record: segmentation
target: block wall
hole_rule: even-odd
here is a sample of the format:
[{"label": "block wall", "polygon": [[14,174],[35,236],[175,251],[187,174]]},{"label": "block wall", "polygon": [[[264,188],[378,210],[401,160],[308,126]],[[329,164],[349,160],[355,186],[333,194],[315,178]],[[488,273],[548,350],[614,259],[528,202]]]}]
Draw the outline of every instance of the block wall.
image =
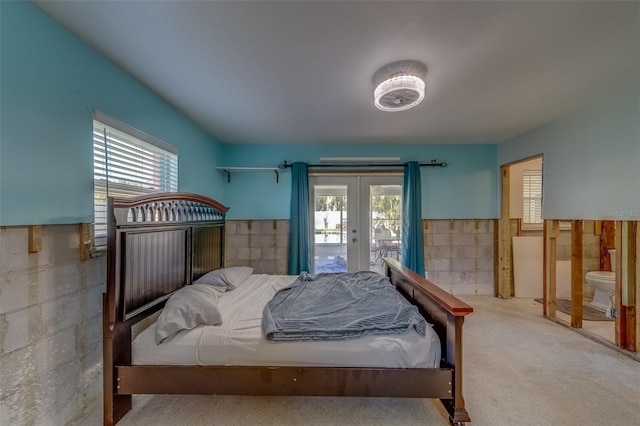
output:
[{"label": "block wall", "polygon": [[42,226],[42,249],[37,253],[28,253],[28,227],[0,227],[0,425],[64,425],[79,417],[88,407],[100,403],[102,391],[101,301],[106,279],[106,256],[99,257],[84,261],[80,260],[78,225]]},{"label": "block wall", "polygon": [[288,250],[289,244],[289,220],[227,220],[225,228],[225,266],[249,266],[254,268],[254,273],[287,275]]},{"label": "block wall", "polygon": [[[428,220],[428,228],[424,230],[425,258],[425,266],[429,279],[446,290],[456,294],[475,294],[492,295],[494,286],[494,249],[493,220],[480,220],[478,230],[475,226],[476,220],[454,220],[454,229],[450,229],[450,220]],[[286,274],[287,268],[289,220],[239,220],[226,222],[225,266],[252,266],[255,273]]]},{"label": "block wall", "polygon": [[455,295],[494,295],[494,220],[425,220],[423,224],[425,267],[429,280]]}]

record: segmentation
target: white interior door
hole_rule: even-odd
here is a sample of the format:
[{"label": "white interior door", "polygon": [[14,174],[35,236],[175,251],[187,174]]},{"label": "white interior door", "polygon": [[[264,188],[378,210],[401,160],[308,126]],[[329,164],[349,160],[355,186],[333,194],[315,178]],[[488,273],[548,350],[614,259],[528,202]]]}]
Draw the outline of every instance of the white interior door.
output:
[{"label": "white interior door", "polygon": [[[310,176],[309,181],[312,246],[312,273],[329,272],[354,272],[360,270],[371,270],[383,272],[381,256],[401,256],[399,245],[399,231],[402,227],[401,220],[402,175],[322,175]],[[385,228],[384,235],[376,230],[376,226]]]}]

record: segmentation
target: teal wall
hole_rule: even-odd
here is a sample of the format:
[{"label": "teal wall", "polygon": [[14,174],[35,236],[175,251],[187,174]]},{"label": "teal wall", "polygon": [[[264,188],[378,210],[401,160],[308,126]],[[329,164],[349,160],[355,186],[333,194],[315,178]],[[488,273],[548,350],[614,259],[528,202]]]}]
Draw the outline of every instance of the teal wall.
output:
[{"label": "teal wall", "polygon": [[[497,218],[497,145],[384,145],[374,144],[352,145],[332,145],[225,145],[219,165],[233,167],[275,167],[285,160],[289,162],[300,161],[318,164],[320,157],[369,156],[400,157],[400,162],[415,161],[427,163],[434,159],[448,163],[446,168],[421,167],[423,199],[422,212],[424,218],[441,219]],[[280,172],[280,182],[276,184],[275,173],[233,173],[225,191],[225,202],[232,207],[227,216],[232,219],[289,219],[291,182],[290,169]]]},{"label": "teal wall", "polygon": [[273,173],[233,173],[230,183],[226,183],[226,176],[214,166],[275,167],[284,160],[317,163],[323,156],[399,156],[402,162],[412,160],[427,162],[435,159],[449,163],[447,168],[422,168],[423,192],[423,218],[496,218],[498,213],[497,149],[495,145],[388,145],[373,144],[351,145],[231,145],[221,144],[127,74],[65,29],[29,2],[2,2],[0,11],[2,67],[1,81],[0,178],[0,225],[14,225],[92,222],[93,213],[92,114],[96,109],[177,147],[179,154],[179,190],[208,195],[231,207],[228,217],[232,219],[287,219],[289,215],[290,189],[290,170],[281,171],[278,184]]},{"label": "teal wall", "polygon": [[423,218],[496,218],[499,210],[497,166],[540,154],[544,155],[544,186],[543,217],[560,219],[605,219],[638,220],[640,216],[640,99],[640,88],[635,87],[584,110],[497,145],[379,145],[228,145],[220,143],[126,73],[80,40],[29,2],[0,2],[0,225],[53,224],[92,222],[93,213],[92,114],[96,109],[175,146],[179,152],[179,190],[208,195],[230,206],[229,219],[285,219],[289,217],[290,171],[283,171],[277,184],[273,173],[234,173],[230,184],[214,166],[273,167],[285,160],[317,163],[322,156],[399,156],[402,162],[412,160],[427,162],[435,158],[450,165],[446,168],[423,168]]},{"label": "teal wall", "polygon": [[0,7],[0,40],[1,64],[0,87],[0,225],[59,224],[93,221],[92,115],[96,109],[174,146],[179,150],[179,190],[199,193],[214,197],[222,193],[224,180],[214,167],[221,154],[221,144],[123,71],[80,40],[30,2],[1,2]]},{"label": "teal wall", "polygon": [[640,87],[634,87],[604,100],[575,114],[553,122],[498,145],[498,160],[501,165],[543,153],[543,218],[552,219],[640,220]]}]

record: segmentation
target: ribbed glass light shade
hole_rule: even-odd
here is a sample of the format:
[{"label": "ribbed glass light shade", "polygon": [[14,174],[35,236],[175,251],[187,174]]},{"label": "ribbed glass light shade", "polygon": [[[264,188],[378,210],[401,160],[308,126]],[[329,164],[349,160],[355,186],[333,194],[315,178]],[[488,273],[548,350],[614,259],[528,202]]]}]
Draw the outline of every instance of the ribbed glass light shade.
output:
[{"label": "ribbed glass light shade", "polygon": [[425,85],[424,81],[419,77],[411,75],[395,76],[384,81],[377,86],[374,92],[374,103],[377,108],[384,111],[403,111],[415,107],[424,99]]}]

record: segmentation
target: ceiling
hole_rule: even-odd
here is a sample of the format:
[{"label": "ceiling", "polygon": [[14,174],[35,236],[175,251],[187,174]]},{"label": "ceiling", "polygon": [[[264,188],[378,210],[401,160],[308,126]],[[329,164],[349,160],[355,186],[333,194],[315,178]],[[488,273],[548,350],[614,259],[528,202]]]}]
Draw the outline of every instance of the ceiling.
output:
[{"label": "ceiling", "polygon": [[[611,94],[640,84],[640,2],[538,1],[533,2],[471,1],[281,1],[42,1],[37,5],[222,142],[229,143],[497,143],[589,105]],[[373,73],[385,64],[402,59],[418,60],[427,65],[425,100],[415,108],[401,112],[381,112],[373,107]]]}]

